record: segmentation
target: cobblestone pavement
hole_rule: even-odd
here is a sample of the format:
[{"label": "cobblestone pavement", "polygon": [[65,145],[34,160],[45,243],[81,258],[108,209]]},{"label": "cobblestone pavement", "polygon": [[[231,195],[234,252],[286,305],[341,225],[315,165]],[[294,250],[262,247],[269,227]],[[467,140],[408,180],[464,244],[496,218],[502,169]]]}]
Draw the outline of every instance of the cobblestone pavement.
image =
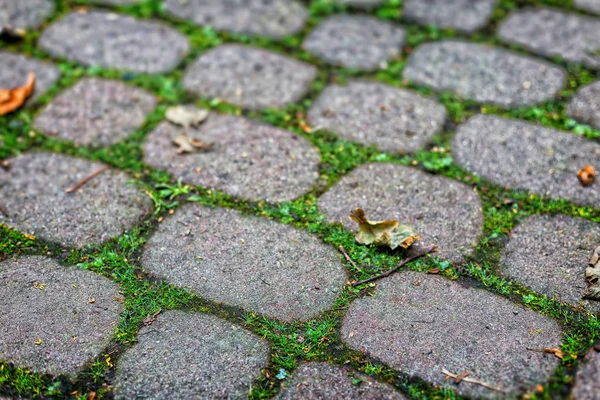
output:
[{"label": "cobblestone pavement", "polygon": [[[0,399],[40,398],[113,399],[444,399],[499,398],[600,400],[600,301],[584,298],[587,261],[600,242],[600,183],[583,186],[577,174],[586,164],[600,169],[600,0],[0,0],[0,89],[23,85],[31,71],[37,78],[34,94],[18,111],[0,117]],[[361,207],[372,220],[395,219],[414,228],[422,239],[406,251],[357,244],[349,211]],[[434,243],[438,251],[405,265],[400,271],[370,283],[356,284],[385,272]]]}]

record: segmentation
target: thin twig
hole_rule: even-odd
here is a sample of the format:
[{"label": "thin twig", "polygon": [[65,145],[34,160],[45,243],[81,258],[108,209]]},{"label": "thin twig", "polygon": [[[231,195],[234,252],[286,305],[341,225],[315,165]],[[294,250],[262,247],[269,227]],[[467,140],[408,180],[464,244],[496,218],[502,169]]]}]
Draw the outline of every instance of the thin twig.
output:
[{"label": "thin twig", "polygon": [[455,379],[459,379],[462,381],[479,385],[495,391],[503,392],[505,391],[501,388],[475,379],[470,378],[466,376],[459,376],[458,374],[454,374],[450,372],[444,368],[443,367],[441,372],[445,375]]},{"label": "thin twig", "polygon": [[363,272],[361,268],[353,261],[347,253],[345,249],[341,244],[338,249],[345,257],[348,262],[356,269],[360,272]]},{"label": "thin twig", "polygon": [[352,287],[356,287],[363,284],[388,276],[406,264],[410,262],[426,255],[433,252],[437,251],[436,245],[431,245],[422,252],[416,255],[410,257],[402,261],[395,267],[381,274],[352,284]]},{"label": "thin twig", "polygon": [[67,193],[72,193],[76,191],[84,185],[95,177],[99,175],[104,172],[110,168],[109,166],[106,166],[94,172],[79,182],[74,186],[70,188],[65,191]]},{"label": "thin twig", "polygon": [[2,213],[5,217],[9,217],[8,211],[6,209],[1,203],[0,205],[0,213]]}]

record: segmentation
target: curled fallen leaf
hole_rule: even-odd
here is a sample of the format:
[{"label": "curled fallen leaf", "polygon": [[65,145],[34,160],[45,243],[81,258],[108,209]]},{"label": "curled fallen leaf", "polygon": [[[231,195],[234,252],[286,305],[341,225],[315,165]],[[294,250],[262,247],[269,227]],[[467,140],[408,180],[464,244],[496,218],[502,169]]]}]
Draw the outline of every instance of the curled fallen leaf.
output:
[{"label": "curled fallen leaf", "polygon": [[179,148],[176,151],[177,154],[194,153],[200,151],[205,151],[209,150],[213,148],[213,143],[206,143],[200,140],[195,138],[191,138],[183,134],[181,134],[171,142]]},{"label": "curled fallen leaf", "polygon": [[409,247],[414,243],[420,240],[420,236],[416,235],[411,227],[404,225],[400,225],[398,221],[394,220],[378,221],[369,221],[366,217],[365,213],[363,209],[357,208],[350,214],[350,218],[359,224],[359,228],[355,236],[356,239],[359,244],[372,244],[384,246],[389,246],[392,250],[400,246],[405,249]]},{"label": "curled fallen leaf", "polygon": [[546,353],[553,354],[559,359],[563,359],[564,355],[563,351],[561,349],[557,348],[543,347],[545,348],[527,348],[527,350],[534,351],[542,352]]},{"label": "curled fallen leaf", "polygon": [[598,246],[593,252],[590,258],[590,260],[585,272],[586,280],[588,286],[583,298],[587,299],[596,300],[600,300],[600,246]]},{"label": "curled fallen leaf", "polygon": [[0,115],[5,115],[16,110],[22,106],[25,101],[33,92],[35,85],[35,75],[33,72],[29,72],[26,84],[24,86],[8,89],[0,89]]},{"label": "curled fallen leaf", "polygon": [[203,122],[209,116],[209,111],[204,109],[199,108],[192,106],[187,106],[179,105],[177,106],[169,107],[166,111],[165,115],[168,121],[174,124],[182,126],[188,129],[191,127],[196,126]]},{"label": "curled fallen leaf", "polygon": [[20,39],[26,36],[26,30],[21,28],[16,27],[9,25],[3,25],[5,26],[0,26],[0,37],[6,37],[12,39]]},{"label": "curled fallen leaf", "polygon": [[593,182],[595,178],[595,171],[594,167],[590,165],[586,165],[577,174],[580,181],[582,185],[586,187],[591,185]]}]

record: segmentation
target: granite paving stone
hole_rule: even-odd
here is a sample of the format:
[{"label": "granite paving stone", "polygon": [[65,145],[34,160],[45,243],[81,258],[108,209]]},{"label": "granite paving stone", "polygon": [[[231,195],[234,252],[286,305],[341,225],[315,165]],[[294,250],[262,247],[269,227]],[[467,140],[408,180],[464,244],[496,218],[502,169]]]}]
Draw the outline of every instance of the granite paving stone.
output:
[{"label": "granite paving stone", "polygon": [[[409,271],[396,274],[379,282],[374,295],[362,297],[352,303],[345,317],[341,331],[342,338],[353,348],[378,359],[409,376],[417,376],[437,386],[453,388],[459,395],[481,398],[515,398],[526,390],[533,390],[537,384],[544,384],[552,375],[560,361],[555,355],[526,350],[528,348],[559,347],[561,342],[561,330],[557,323],[550,319],[484,290],[466,286],[442,277]],[[494,391],[465,381],[457,385],[451,380],[446,380],[441,368],[456,374],[467,370],[470,377],[502,388],[504,392]]]},{"label": "granite paving stone", "polygon": [[[197,128],[184,129],[163,121],[155,130],[150,133],[144,147],[144,160],[153,167],[166,170],[176,178],[190,184],[221,190],[232,195],[250,199],[256,199],[278,202],[294,199],[306,193],[318,179],[319,151],[307,140],[290,132],[282,130],[266,124],[241,117],[211,113],[205,122]],[[177,148],[172,144],[172,140],[183,134],[213,145],[212,149],[191,154],[177,154]]]},{"label": "granite paving stone", "polygon": [[121,234],[125,231],[132,228],[153,211],[153,204],[149,197],[137,186],[130,183],[131,178],[123,172],[113,169],[104,172],[93,179],[74,192],[70,193],[65,192],[93,173],[105,167],[106,165],[70,156],[45,152],[28,152],[7,160],[10,166],[8,170],[0,168],[0,197],[8,215],[0,214],[0,222],[20,231],[66,246],[80,247],[99,243]]},{"label": "granite paving stone", "polygon": [[71,141],[78,145],[94,146],[94,147],[111,145],[129,136],[144,123],[146,117],[154,108],[157,102],[155,97],[144,90],[116,81],[94,78],[84,78],[52,100],[38,115],[34,122],[34,128],[47,134]]},{"label": "granite paving stone", "polygon": [[319,98],[315,101],[308,114],[308,118],[312,126],[327,129],[342,137],[368,146],[373,145],[384,151],[405,153],[417,151],[425,146],[433,136],[441,130],[447,115],[445,108],[437,102],[414,92],[385,85],[377,82],[359,81],[350,81],[347,86],[333,85],[326,88]]},{"label": "granite paving stone", "polygon": [[181,287],[187,288],[212,301],[240,307],[250,311],[285,321],[307,320],[331,306],[345,283],[346,277],[339,255],[335,249],[322,243],[318,238],[296,228],[258,217],[245,217],[235,210],[218,208],[212,209],[194,204],[187,204],[161,224],[156,232],[148,241],[141,260],[143,268],[153,274]]},{"label": "granite paving stone", "polygon": [[402,224],[412,226],[422,239],[421,243],[425,245],[434,244],[438,247],[438,255],[454,262],[462,261],[463,255],[469,253],[481,231],[483,220],[480,201],[476,192],[466,185],[446,178],[425,173],[417,169],[394,164],[382,163],[363,165],[343,178],[319,199],[318,206],[329,222],[341,222],[347,229],[355,231],[358,225],[347,217],[354,208],[363,208],[369,220],[379,220],[396,219]]},{"label": "granite paving stone", "polygon": [[578,90],[577,92],[569,102],[567,106],[567,113],[570,117],[599,129],[600,129],[600,81],[597,81]]},{"label": "granite paving stone", "polygon": [[317,75],[317,69],[311,65],[262,49],[239,45],[230,44],[220,46],[205,53],[188,68],[183,80],[184,86],[189,90],[201,96],[221,99],[248,109],[259,109],[269,107],[280,108],[299,100],[306,94]]},{"label": "granite paving stone", "polygon": [[600,225],[583,219],[569,217],[560,215],[555,217],[545,216],[532,216],[523,221],[512,231],[509,242],[504,249],[500,264],[501,273],[517,281],[523,285],[535,291],[571,304],[582,304],[600,311],[600,302],[581,300],[586,289],[585,272],[591,254],[600,242]]},{"label": "granite paving stone", "polygon": [[7,26],[24,29],[34,29],[40,26],[44,20],[52,14],[55,8],[54,0],[0,0],[0,27]]},{"label": "granite paving stone", "polygon": [[307,9],[299,2],[294,0],[190,0],[186,1],[176,0],[165,0],[166,11],[178,18],[189,20],[197,24],[211,26],[216,29],[236,33],[267,37],[277,39],[299,32],[305,24],[308,17]]},{"label": "granite paving stone", "polygon": [[594,13],[599,14],[600,14],[600,0],[574,0],[574,6],[580,9]]},{"label": "granite paving stone", "polygon": [[579,362],[572,393],[571,394],[573,400],[581,399],[582,400],[600,400],[600,353],[592,347],[587,354],[584,359]]},{"label": "granite paving stone", "polygon": [[590,68],[600,69],[600,54],[597,53],[600,48],[600,18],[589,17],[560,11],[548,8],[531,8],[514,13],[502,22],[498,30],[498,34],[501,39],[509,43],[517,44],[531,51],[544,56],[553,57],[557,56],[574,63],[580,63]]},{"label": "granite paving stone", "polygon": [[313,30],[306,38],[303,43],[304,49],[328,63],[361,70],[373,70],[384,67],[388,61],[400,55],[406,34],[404,29],[397,25],[368,16],[355,16],[337,15],[328,18]]},{"label": "granite paving stone", "polygon": [[446,28],[450,28],[469,33],[478,30],[486,25],[498,1],[499,0],[405,0],[403,4],[403,15],[406,19],[411,20],[424,25],[436,25]]},{"label": "granite paving stone", "polygon": [[0,359],[28,368],[35,372],[56,375],[77,373],[109,344],[123,307],[118,285],[105,278],[91,272],[72,267],[61,266],[51,259],[39,256],[28,256],[16,258],[10,258],[0,263],[0,310]]},{"label": "granite paving stone", "polygon": [[600,200],[600,185],[595,183],[587,187],[582,186],[577,175],[578,171],[586,165],[598,166],[598,160],[600,156],[600,145],[575,134],[547,128],[528,122],[488,115],[477,115],[458,127],[452,146],[455,161],[470,171],[496,184],[511,188],[524,190],[554,199],[563,198],[582,205],[597,205]]},{"label": "granite paving stone", "polygon": [[[396,391],[391,385],[378,382],[364,374],[354,371],[347,367],[342,367],[322,362],[308,362],[299,366],[288,381],[283,381],[281,393],[275,398],[281,400],[291,400],[298,399],[311,400],[332,399],[361,400],[402,400],[407,398]],[[359,383],[354,383],[357,379]]]},{"label": "granite paving stone", "polygon": [[267,366],[269,355],[269,346],[266,341],[232,323],[210,315],[180,311],[168,311],[158,315],[157,320],[150,325],[142,328],[137,337],[138,343],[124,354],[117,365],[114,381],[115,399],[144,398],[142,399],[231,399],[246,398],[254,380],[261,378],[261,370]]},{"label": "granite paving stone", "polygon": [[127,70],[140,73],[163,73],[174,69],[188,52],[190,46],[185,36],[164,24],[158,22],[144,21],[128,16],[104,11],[91,10],[84,13],[74,12],[68,14],[53,24],[43,32],[38,42],[39,46],[54,56],[78,62],[84,65]]},{"label": "granite paving stone", "polygon": [[453,40],[447,40],[438,42],[427,43],[418,47],[410,57],[403,74],[404,78],[422,85],[429,86],[436,90],[454,92],[460,96],[482,102],[497,104],[506,107],[530,105],[552,99],[565,86],[566,74],[563,69],[544,61],[520,55],[514,52],[485,45]]},{"label": "granite paving stone", "polygon": [[129,5],[141,2],[143,0],[92,0],[92,2],[97,4],[112,5]]},{"label": "granite paving stone", "polygon": [[27,80],[28,72],[33,72],[36,77],[36,81],[33,94],[30,100],[35,100],[52,86],[61,76],[59,69],[51,63],[38,60],[14,53],[0,51],[0,88],[11,88],[21,86],[25,84]]}]

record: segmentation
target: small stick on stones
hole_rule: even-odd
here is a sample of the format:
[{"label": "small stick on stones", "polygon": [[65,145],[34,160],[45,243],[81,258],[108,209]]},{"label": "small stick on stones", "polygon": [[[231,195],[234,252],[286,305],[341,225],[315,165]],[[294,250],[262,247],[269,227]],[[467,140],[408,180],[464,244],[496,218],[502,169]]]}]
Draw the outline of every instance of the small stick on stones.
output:
[{"label": "small stick on stones", "polygon": [[95,177],[99,175],[104,172],[110,168],[109,166],[106,166],[94,172],[79,182],[74,186],[70,188],[65,191],[67,193],[72,193],[76,191],[84,185]]},{"label": "small stick on stones", "polygon": [[459,382],[462,381],[479,385],[495,391],[503,392],[505,391],[501,388],[475,379],[470,378],[467,376],[463,374],[454,374],[450,372],[444,368],[443,367],[441,372],[443,373],[443,374],[452,378],[459,381]]},{"label": "small stick on stones", "polygon": [[353,261],[347,253],[345,249],[341,244],[338,249],[345,257],[348,262],[357,270],[361,272],[363,272],[361,268]]},{"label": "small stick on stones", "polygon": [[427,247],[424,251],[416,255],[410,257],[406,259],[401,262],[395,267],[379,275],[369,278],[365,280],[353,283],[351,287],[355,287],[390,275],[406,264],[410,262],[426,255],[433,252],[437,251],[436,245],[432,245]]}]

